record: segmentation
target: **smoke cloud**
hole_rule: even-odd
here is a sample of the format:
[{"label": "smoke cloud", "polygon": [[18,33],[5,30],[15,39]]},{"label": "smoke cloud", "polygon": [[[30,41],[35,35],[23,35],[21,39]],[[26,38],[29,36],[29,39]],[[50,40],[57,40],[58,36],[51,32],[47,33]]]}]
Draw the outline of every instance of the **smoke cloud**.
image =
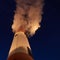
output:
[{"label": "smoke cloud", "polygon": [[43,0],[16,0],[16,8],[13,22],[12,27],[13,32],[15,33],[19,31],[23,31],[25,33],[29,35],[30,34],[31,35],[35,34],[35,32],[39,27],[40,29],[40,22],[41,24],[43,9],[42,11],[43,7]]}]

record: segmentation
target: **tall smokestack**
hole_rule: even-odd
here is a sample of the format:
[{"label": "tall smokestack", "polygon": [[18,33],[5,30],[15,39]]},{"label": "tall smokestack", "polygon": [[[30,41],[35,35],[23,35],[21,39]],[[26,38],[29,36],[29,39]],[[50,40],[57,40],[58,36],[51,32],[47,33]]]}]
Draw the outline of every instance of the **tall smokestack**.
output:
[{"label": "tall smokestack", "polygon": [[9,60],[33,60],[31,52],[31,50],[28,40],[26,36],[23,32],[17,32],[14,36],[12,44],[9,52],[8,59]]}]

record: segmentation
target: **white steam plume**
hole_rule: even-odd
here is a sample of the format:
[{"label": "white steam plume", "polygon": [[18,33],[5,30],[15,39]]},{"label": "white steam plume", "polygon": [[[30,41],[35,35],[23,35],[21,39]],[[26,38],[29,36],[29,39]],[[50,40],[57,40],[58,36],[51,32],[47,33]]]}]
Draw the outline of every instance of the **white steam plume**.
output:
[{"label": "white steam plume", "polygon": [[42,12],[43,6],[43,0],[16,0],[16,8],[13,22],[12,27],[13,32],[23,31],[25,33],[29,33],[27,34],[33,35],[38,28],[40,28],[40,24],[42,19],[42,15],[43,11]]}]

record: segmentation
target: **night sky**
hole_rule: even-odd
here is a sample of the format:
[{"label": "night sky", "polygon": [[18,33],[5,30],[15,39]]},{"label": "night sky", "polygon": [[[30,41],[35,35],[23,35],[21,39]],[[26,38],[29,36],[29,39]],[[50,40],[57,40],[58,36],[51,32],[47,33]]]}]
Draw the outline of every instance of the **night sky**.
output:
[{"label": "night sky", "polygon": [[[43,8],[44,14],[42,16],[41,28],[37,30],[35,35],[29,38],[29,41],[32,49],[32,53],[34,58],[34,60],[60,60],[60,1],[58,0],[45,0],[45,4],[44,9]],[[13,20],[14,13],[15,7],[15,2],[12,0],[0,0],[0,60],[7,60],[7,58],[10,46],[12,42],[13,36],[14,34],[12,32],[11,27]]]}]

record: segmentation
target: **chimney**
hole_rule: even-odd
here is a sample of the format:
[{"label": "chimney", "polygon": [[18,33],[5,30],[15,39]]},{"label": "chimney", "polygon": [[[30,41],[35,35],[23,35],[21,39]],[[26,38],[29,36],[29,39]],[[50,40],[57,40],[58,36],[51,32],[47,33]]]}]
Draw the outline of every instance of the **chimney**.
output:
[{"label": "chimney", "polygon": [[23,33],[25,32],[19,32],[15,33],[12,43],[8,56],[7,60],[33,60],[33,59],[30,46],[27,38],[25,34]]}]

